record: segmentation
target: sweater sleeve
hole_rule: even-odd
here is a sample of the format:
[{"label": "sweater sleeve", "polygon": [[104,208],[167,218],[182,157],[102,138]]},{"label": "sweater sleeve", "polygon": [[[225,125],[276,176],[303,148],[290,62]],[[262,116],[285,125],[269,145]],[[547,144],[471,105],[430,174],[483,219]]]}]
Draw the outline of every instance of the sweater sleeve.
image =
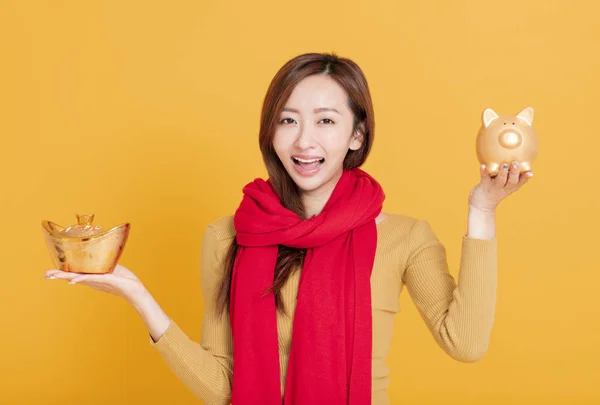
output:
[{"label": "sweater sleeve", "polygon": [[223,274],[222,265],[227,247],[225,243],[232,240],[221,241],[217,236],[214,229],[209,226],[205,232],[201,252],[201,270],[202,292],[205,307],[200,344],[192,341],[182,330],[177,323],[172,320],[166,332],[155,343],[151,340],[150,344],[158,351],[167,365],[183,383],[206,405],[230,404],[233,367],[233,356],[231,332],[228,313],[221,316],[217,315],[215,307],[215,300],[221,275]]},{"label": "sweater sleeve", "polygon": [[409,243],[410,249],[403,278],[412,299],[438,345],[454,359],[464,362],[473,362],[482,358],[487,351],[494,321],[497,281],[497,240],[474,239],[463,234],[461,256],[457,284],[449,271],[445,248],[435,235],[427,221],[419,220],[412,226]]}]

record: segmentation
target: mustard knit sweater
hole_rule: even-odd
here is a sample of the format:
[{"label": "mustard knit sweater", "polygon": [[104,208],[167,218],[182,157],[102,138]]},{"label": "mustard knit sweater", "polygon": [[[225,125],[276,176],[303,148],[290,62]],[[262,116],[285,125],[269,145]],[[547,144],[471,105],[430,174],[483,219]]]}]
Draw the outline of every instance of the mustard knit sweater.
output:
[{"label": "mustard knit sweater", "polygon": [[[373,336],[372,371],[372,404],[387,405],[389,401],[386,390],[390,382],[386,362],[392,340],[394,316],[399,310],[399,299],[402,288],[406,286],[411,298],[437,343],[449,355],[458,361],[471,362],[480,359],[487,350],[494,318],[497,278],[497,240],[475,239],[462,235],[462,251],[457,284],[449,272],[445,249],[426,221],[400,215],[390,215],[377,225],[378,241],[371,280],[372,292]],[[218,283],[223,273],[223,262],[227,249],[235,235],[232,216],[218,219],[207,227],[202,244],[201,265],[201,281],[205,310],[200,344],[192,341],[172,319],[166,331],[157,342],[149,341],[156,348],[168,366],[187,387],[206,405],[229,404],[233,369],[232,339],[228,316],[220,317],[216,315],[214,302]],[[301,271],[295,271],[282,290],[282,297],[288,316],[277,313],[282,393],[284,389],[292,332],[292,321]]]}]

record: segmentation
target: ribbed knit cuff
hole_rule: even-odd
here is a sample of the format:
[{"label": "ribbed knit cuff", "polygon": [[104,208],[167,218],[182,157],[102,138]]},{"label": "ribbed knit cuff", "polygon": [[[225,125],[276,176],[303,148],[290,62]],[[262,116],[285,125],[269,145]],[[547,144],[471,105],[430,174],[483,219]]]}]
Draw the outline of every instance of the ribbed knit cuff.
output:
[{"label": "ribbed knit cuff", "polygon": [[186,344],[190,339],[175,321],[171,320],[169,326],[157,342],[154,342],[151,336],[149,334],[149,344],[163,354],[175,354],[179,356],[185,350]]},{"label": "ribbed knit cuff", "polygon": [[474,238],[464,235],[463,236],[462,243],[462,247],[463,251],[469,255],[476,255],[477,257],[495,259],[496,257],[498,246],[498,240],[495,236],[493,239],[486,239]]}]

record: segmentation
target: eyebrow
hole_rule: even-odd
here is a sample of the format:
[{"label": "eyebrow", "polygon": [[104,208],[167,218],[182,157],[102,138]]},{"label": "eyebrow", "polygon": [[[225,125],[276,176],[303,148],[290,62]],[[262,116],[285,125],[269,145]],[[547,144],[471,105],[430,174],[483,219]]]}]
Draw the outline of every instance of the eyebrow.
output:
[{"label": "eyebrow", "polygon": [[[320,107],[322,108],[318,108],[314,109],[315,114],[316,113],[328,111],[331,111],[341,115],[341,114],[337,109],[333,108],[325,107]],[[285,107],[286,108],[283,108],[282,112],[287,112],[300,113],[299,110]]]}]

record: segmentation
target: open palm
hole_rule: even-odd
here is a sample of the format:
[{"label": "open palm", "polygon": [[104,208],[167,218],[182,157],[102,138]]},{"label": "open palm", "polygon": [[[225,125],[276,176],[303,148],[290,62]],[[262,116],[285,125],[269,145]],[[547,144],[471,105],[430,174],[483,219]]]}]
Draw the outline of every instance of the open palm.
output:
[{"label": "open palm", "polygon": [[68,280],[70,284],[77,284],[86,285],[97,290],[110,293],[122,297],[129,301],[138,294],[144,291],[145,289],[142,283],[136,275],[128,269],[121,265],[117,265],[112,273],[104,274],[86,274],[67,272],[54,269],[45,271],[45,277],[49,279],[55,279]]}]

